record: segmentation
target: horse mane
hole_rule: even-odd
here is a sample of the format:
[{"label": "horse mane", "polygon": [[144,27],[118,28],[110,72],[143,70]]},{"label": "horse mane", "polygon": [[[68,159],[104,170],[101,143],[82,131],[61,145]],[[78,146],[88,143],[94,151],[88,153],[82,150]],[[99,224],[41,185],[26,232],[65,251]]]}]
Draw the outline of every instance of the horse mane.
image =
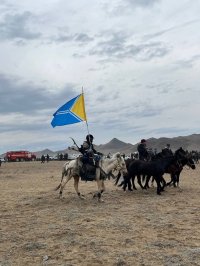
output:
[{"label": "horse mane", "polygon": [[116,152],[118,153],[113,154],[112,158],[120,158],[121,156],[120,152]]},{"label": "horse mane", "polygon": [[186,151],[181,147],[175,151],[175,155],[182,153],[180,154],[182,155],[186,155]]}]

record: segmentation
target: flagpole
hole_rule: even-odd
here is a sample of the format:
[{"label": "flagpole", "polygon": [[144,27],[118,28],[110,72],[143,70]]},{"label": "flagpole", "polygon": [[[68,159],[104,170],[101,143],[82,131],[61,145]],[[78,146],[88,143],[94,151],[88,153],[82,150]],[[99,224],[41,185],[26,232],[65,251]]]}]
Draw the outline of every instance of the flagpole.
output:
[{"label": "flagpole", "polygon": [[[89,131],[89,126],[88,125],[87,118],[85,122],[86,122],[87,131],[88,135],[90,134]],[[82,89],[82,95],[84,96],[83,86]],[[85,102],[84,104],[84,109],[86,115],[85,106]]]}]

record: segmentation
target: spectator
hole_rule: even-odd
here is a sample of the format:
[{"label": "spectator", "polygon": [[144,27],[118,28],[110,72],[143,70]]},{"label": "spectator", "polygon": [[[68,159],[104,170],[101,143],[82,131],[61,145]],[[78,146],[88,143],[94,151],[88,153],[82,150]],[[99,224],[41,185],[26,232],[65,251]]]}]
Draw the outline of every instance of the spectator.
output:
[{"label": "spectator", "polygon": [[41,163],[44,163],[45,161],[45,156],[43,154],[41,157]]}]

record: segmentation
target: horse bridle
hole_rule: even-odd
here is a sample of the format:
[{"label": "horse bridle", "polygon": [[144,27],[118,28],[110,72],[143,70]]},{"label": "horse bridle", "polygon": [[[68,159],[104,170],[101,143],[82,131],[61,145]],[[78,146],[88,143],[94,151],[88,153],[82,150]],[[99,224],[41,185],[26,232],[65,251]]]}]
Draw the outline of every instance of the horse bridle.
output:
[{"label": "horse bridle", "polygon": [[117,158],[117,162],[114,169],[112,170],[117,171],[121,172],[120,171],[124,168],[121,166],[120,165],[120,158]]},{"label": "horse bridle", "polygon": [[193,168],[191,167],[195,165],[188,160],[192,158],[188,156],[185,158],[187,159],[187,163],[185,164],[190,168],[185,168],[188,170],[191,168]]}]

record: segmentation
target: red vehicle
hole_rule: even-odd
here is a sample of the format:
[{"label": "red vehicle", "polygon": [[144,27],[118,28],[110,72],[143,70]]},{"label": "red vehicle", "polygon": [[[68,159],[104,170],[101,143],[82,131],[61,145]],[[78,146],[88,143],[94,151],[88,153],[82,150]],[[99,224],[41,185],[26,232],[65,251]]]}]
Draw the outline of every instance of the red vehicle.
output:
[{"label": "red vehicle", "polygon": [[32,161],[36,160],[36,155],[28,151],[10,151],[8,152],[7,152],[5,157],[6,161],[17,161],[15,162],[24,161]]}]

